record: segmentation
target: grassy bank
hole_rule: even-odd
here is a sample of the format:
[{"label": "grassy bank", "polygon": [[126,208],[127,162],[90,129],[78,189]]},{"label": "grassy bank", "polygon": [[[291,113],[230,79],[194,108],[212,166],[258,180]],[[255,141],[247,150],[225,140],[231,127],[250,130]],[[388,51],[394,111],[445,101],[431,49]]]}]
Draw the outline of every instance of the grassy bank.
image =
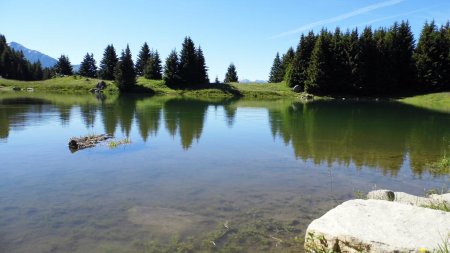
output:
[{"label": "grassy bank", "polygon": [[153,90],[158,95],[176,95],[192,97],[238,97],[261,98],[296,98],[300,94],[292,92],[284,83],[247,83],[243,84],[239,83],[225,84],[212,84],[204,85],[189,89],[180,89],[166,85],[163,81],[154,80],[150,80],[140,77],[137,81],[137,85]]},{"label": "grassy bank", "polygon": [[449,113],[450,111],[450,92],[443,92],[439,93],[436,93],[411,97],[405,98],[399,100],[400,102],[423,108]]},{"label": "grassy bank", "polygon": [[[199,86],[191,89],[181,89],[174,87],[170,87],[160,80],[149,80],[141,77],[137,79],[137,83],[135,90],[142,92],[154,93],[157,95],[168,95],[194,97],[222,97],[220,98],[235,97],[262,98],[295,98],[300,96],[292,91],[282,83],[269,83],[259,84],[255,83],[247,84],[234,83],[230,84],[212,84]],[[86,78],[78,76],[71,76],[69,77],[60,77],[42,81],[21,81],[4,79],[0,78],[0,90],[12,90],[14,87],[22,89],[32,88],[37,91],[42,91],[46,92],[70,94],[77,93],[87,93],[101,80],[97,79]],[[107,84],[106,93],[118,93],[119,91],[116,85],[111,81],[106,81]]]},{"label": "grassy bank", "polygon": [[[212,84],[204,85],[189,89],[181,89],[166,85],[164,81],[160,80],[149,80],[142,77],[137,79],[137,84],[134,89],[138,93],[153,93],[157,95],[166,95],[192,97],[221,98],[243,97],[247,98],[268,99],[289,98],[293,99],[300,98],[305,94],[292,92],[290,88],[283,83],[250,83]],[[22,89],[32,88],[36,91],[40,91],[52,93],[73,94],[80,94],[87,93],[101,80],[76,76],[71,76],[67,77],[60,77],[42,81],[19,81],[0,78],[0,90],[12,90],[14,87]],[[446,112],[450,112],[450,92],[442,92],[399,99],[400,102],[420,107]],[[107,87],[104,93],[119,93],[117,86],[111,81],[106,81]],[[315,99],[323,98],[315,96]]]},{"label": "grassy bank", "polygon": [[[48,80],[38,81],[22,81],[12,80],[0,78],[0,90],[12,90],[14,87],[22,89],[32,88],[37,91],[43,91],[47,92],[69,94],[88,93],[90,89],[94,88],[96,84],[101,80],[98,79],[86,78],[78,76],[70,76],[68,77],[63,77],[53,78]],[[106,81],[107,87],[105,92],[112,93],[118,92],[118,88],[110,81]]]}]

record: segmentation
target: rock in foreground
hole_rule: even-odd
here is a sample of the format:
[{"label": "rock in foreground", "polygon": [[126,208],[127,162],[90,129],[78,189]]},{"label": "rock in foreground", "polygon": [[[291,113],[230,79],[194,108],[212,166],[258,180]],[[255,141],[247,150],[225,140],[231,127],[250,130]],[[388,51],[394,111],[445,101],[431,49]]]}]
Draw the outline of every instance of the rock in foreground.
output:
[{"label": "rock in foreground", "polygon": [[314,251],[355,252],[416,252],[426,250],[431,252],[450,239],[450,213],[436,210],[399,203],[380,200],[357,200],[348,201],[327,212],[324,216],[313,221],[308,227],[306,234],[305,247],[306,251]]}]

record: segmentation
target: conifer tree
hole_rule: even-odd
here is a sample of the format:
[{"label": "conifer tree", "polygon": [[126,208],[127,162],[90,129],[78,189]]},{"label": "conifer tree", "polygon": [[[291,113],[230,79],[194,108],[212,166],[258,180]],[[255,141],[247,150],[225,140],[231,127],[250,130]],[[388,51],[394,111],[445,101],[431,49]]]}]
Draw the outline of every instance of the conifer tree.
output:
[{"label": "conifer tree", "polygon": [[442,26],[439,31],[433,20],[431,23],[425,23],[420,36],[414,58],[415,57],[418,74],[418,78],[421,90],[438,91],[449,89],[449,77],[450,57],[449,53],[450,49],[450,41],[448,23],[446,26]]},{"label": "conifer tree", "polygon": [[5,78],[9,78],[11,79],[15,77],[13,67],[13,56],[11,51],[9,47],[8,47],[4,49],[0,56],[0,67],[1,65],[0,71],[0,75]]},{"label": "conifer tree", "polygon": [[203,52],[200,46],[199,47],[196,51],[196,58],[197,78],[197,83],[200,84],[208,84],[209,82],[209,80],[207,72],[207,68]]},{"label": "conifer tree", "polygon": [[152,56],[152,54],[149,47],[147,43],[145,42],[141,48],[137,58],[135,67],[136,73],[139,76],[143,76],[146,68],[146,66]]},{"label": "conifer tree", "polygon": [[64,55],[61,55],[58,59],[58,61],[55,67],[56,71],[59,75],[73,75],[73,70],[69,59],[68,56]]},{"label": "conifer tree", "polygon": [[43,72],[41,63],[38,59],[38,61],[32,65],[33,71],[32,70],[33,74],[32,80],[43,80]]},{"label": "conifer tree", "polygon": [[103,57],[100,63],[99,75],[102,79],[107,80],[114,80],[114,73],[116,65],[117,65],[118,59],[114,46],[111,44],[106,47],[104,51]]},{"label": "conifer tree", "polygon": [[227,72],[225,76],[224,83],[239,82],[238,79],[236,68],[234,64],[232,63],[231,63],[228,68]]},{"label": "conifer tree", "polygon": [[161,80],[162,78],[162,69],[161,62],[158,51],[155,51],[155,53],[152,53],[145,67],[144,74],[145,78],[150,79],[157,80]]},{"label": "conifer tree", "polygon": [[376,63],[374,67],[375,75],[374,74],[375,80],[375,95],[381,95],[387,91],[390,90],[389,87],[394,81],[392,76],[390,74],[391,70],[390,55],[390,45],[389,41],[387,37],[387,31],[383,28],[379,28],[374,31],[374,39],[376,46],[376,58],[375,56]]},{"label": "conifer tree", "polygon": [[166,84],[173,85],[179,85],[180,79],[181,81],[180,74],[180,69],[179,71],[180,64],[178,59],[178,55],[176,51],[177,50],[173,50],[166,59],[164,69],[164,74],[163,78],[166,83]]},{"label": "conifer tree", "polygon": [[414,87],[416,80],[415,78],[416,74],[415,63],[413,59],[414,47],[414,39],[409,23],[404,21],[399,24],[396,21],[387,34],[386,38],[390,65],[389,66],[389,74],[393,80],[389,86],[387,91],[391,94],[399,93],[403,91],[410,90]]},{"label": "conifer tree", "polygon": [[8,47],[7,43],[6,38],[4,35],[0,34],[0,54]]},{"label": "conifer tree", "polygon": [[359,38],[359,44],[358,71],[355,77],[355,88],[356,92],[360,93],[369,94],[374,94],[376,91],[376,65],[377,61],[376,60],[377,56],[376,43],[373,37],[373,33],[371,27],[366,27]]},{"label": "conifer tree", "polygon": [[333,50],[333,45],[332,36],[327,30],[323,29],[318,37],[313,50],[311,57],[311,61],[308,67],[307,72],[307,79],[305,83],[305,90],[306,92],[315,94],[326,93],[330,87],[334,82],[332,74],[334,70],[333,61],[334,61]]},{"label": "conifer tree", "polygon": [[360,52],[359,37],[358,30],[354,29],[350,34],[348,31],[344,37],[344,41],[347,63],[348,77],[345,77],[349,79],[345,86],[348,90],[348,92],[357,92],[359,83],[359,73],[360,65],[359,67],[360,57]]},{"label": "conifer tree", "polygon": [[328,75],[330,75],[330,79],[334,81],[328,85],[327,92],[333,93],[338,92],[349,92],[351,85],[351,69],[349,63],[349,57],[347,53],[347,47],[346,42],[350,42],[349,41],[350,34],[348,32],[345,37],[342,33],[338,26],[331,38],[331,50],[332,70]]},{"label": "conifer tree", "polygon": [[286,74],[290,65],[291,65],[293,60],[295,56],[295,52],[293,48],[291,46],[284,55],[283,55],[281,59],[282,65],[282,76],[284,81],[286,78]]},{"label": "conifer tree", "polygon": [[195,84],[198,80],[197,76],[198,76],[197,58],[196,51],[194,43],[190,37],[186,37],[182,45],[182,49],[180,53],[180,75],[182,84],[186,86],[191,86]]},{"label": "conifer tree", "polygon": [[269,80],[270,83],[277,83],[283,81],[283,76],[284,78],[282,64],[278,51],[274,60],[270,73]]},{"label": "conifer tree", "polygon": [[79,74],[82,76],[89,77],[93,78],[97,76],[97,69],[96,62],[92,53],[91,54],[87,53],[84,58],[80,65]]},{"label": "conifer tree", "polygon": [[132,58],[131,52],[128,45],[127,45],[126,49],[122,51],[120,59],[116,66],[115,71],[115,80],[121,90],[129,90],[136,82],[136,75]]},{"label": "conifer tree", "polygon": [[43,77],[42,79],[44,80],[49,79],[55,76],[56,74],[54,70],[54,68],[44,68],[43,71]]},{"label": "conifer tree", "polygon": [[311,56],[317,39],[316,35],[311,31],[310,31],[307,36],[302,35],[296,51],[295,56],[290,66],[287,71],[286,76],[286,82],[289,87],[293,87],[296,85],[300,85],[303,89],[305,85],[305,82],[307,78],[307,70],[310,63]]},{"label": "conifer tree", "polygon": [[450,23],[448,20],[445,25],[441,26],[439,33],[439,37],[438,41],[439,41],[440,54],[440,58],[442,61],[440,69],[437,71],[441,72],[442,80],[442,88],[443,90],[450,91]]}]

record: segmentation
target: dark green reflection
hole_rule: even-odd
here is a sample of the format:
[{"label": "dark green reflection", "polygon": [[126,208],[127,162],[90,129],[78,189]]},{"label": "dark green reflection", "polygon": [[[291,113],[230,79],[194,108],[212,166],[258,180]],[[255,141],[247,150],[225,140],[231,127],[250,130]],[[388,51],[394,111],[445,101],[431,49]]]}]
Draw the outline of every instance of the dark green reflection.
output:
[{"label": "dark green reflection", "polygon": [[[410,164],[411,170],[419,175],[428,170],[427,164],[450,154],[450,115],[392,102],[312,102],[307,104],[289,101],[223,100],[205,100],[165,97],[117,96],[96,97],[92,95],[82,96],[23,93],[0,93],[0,139],[7,139],[12,127],[16,130],[28,126],[29,122],[39,120],[44,112],[56,112],[62,126],[70,123],[73,109],[79,110],[82,123],[88,128],[94,127],[99,116],[105,132],[114,135],[118,129],[128,137],[132,131],[138,132],[144,141],[158,134],[161,127],[173,136],[180,135],[182,149],[188,150],[195,141],[199,141],[202,136],[208,107],[223,111],[223,124],[233,127],[239,107],[253,107],[268,112],[269,127],[274,137],[279,137],[287,144],[292,146],[296,158],[313,161],[315,164],[326,163],[330,165],[337,163],[346,166],[353,164],[359,168],[366,166],[381,170],[384,174],[397,175],[402,166]],[[234,141],[239,142],[239,129],[234,129],[237,137]]]},{"label": "dark green reflection", "polygon": [[314,102],[309,104],[295,103],[282,108],[269,109],[269,119],[273,135],[280,136],[286,143],[290,143],[294,150],[295,156],[304,160],[311,159],[316,164],[325,162],[329,164],[336,162],[347,166],[352,162],[358,167],[367,166],[379,168],[386,174],[396,175],[405,161],[411,163],[411,168],[414,173],[421,174],[426,168],[426,163],[449,153],[450,128],[449,127],[450,119],[449,115],[421,109],[397,103],[356,102]]},{"label": "dark green reflection", "polygon": [[181,139],[181,144],[184,149],[190,149],[194,139],[199,140],[202,132],[206,111],[210,103],[201,100],[185,99],[170,99],[164,103],[164,116],[167,129],[172,136],[174,136],[178,129]]}]

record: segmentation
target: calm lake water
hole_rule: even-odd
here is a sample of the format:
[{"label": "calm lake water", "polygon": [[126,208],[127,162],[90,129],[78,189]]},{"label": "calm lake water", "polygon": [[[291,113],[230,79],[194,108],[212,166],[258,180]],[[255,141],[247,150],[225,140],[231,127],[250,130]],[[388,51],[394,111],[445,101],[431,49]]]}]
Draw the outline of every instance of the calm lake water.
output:
[{"label": "calm lake water", "polygon": [[[0,253],[51,252],[298,252],[303,250],[303,238],[308,224],[342,202],[355,197],[355,193],[384,188],[422,195],[430,188],[441,189],[450,185],[448,176],[431,173],[426,165],[450,154],[450,114],[435,112],[391,102],[313,102],[305,104],[293,101],[202,100],[161,97],[72,95],[42,95],[35,93],[0,93]],[[70,137],[102,133],[113,134],[118,141],[128,137],[133,143],[110,149],[106,143],[73,153],[67,147]]]}]

